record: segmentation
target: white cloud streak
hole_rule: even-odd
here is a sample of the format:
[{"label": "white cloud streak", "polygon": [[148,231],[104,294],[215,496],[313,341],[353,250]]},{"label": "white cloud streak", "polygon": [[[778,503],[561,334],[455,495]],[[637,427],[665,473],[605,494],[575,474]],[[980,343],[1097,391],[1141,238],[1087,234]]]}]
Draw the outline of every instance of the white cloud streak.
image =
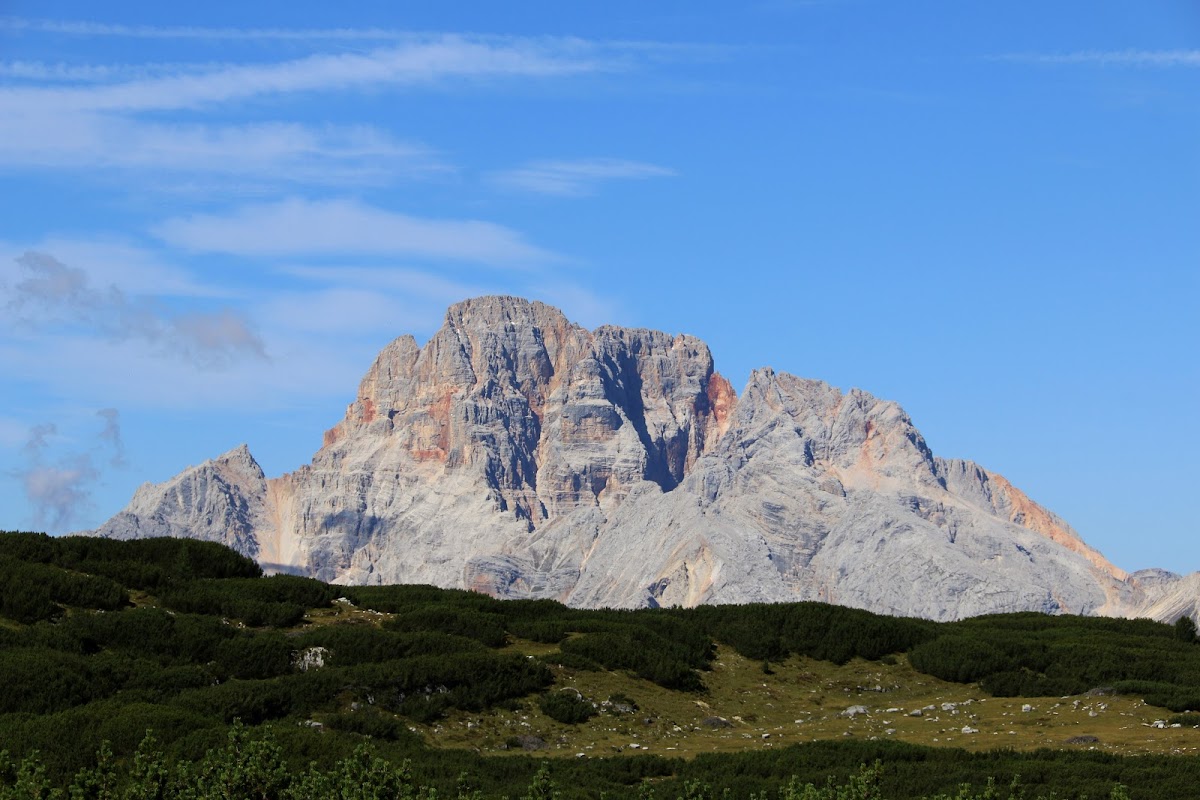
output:
[{"label": "white cloud streak", "polygon": [[[424,176],[449,170],[427,147],[397,140],[392,134],[368,125],[322,125],[276,122],[238,124],[145,119],[146,114],[237,109],[267,97],[487,83],[499,80],[548,78],[624,70],[654,55],[652,45],[594,42],[565,38],[476,37],[434,34],[396,34],[394,44],[365,52],[312,54],[284,61],[206,64],[97,65],[17,61],[0,64],[0,74],[19,81],[0,88],[0,168],[112,169],[207,173],[212,175],[294,183],[381,185],[402,177]],[[80,23],[80,35],[112,28]],[[151,182],[168,190],[175,182]]]},{"label": "white cloud streak", "polygon": [[112,115],[77,113],[11,115],[0,118],[0,164],[18,168],[39,167],[97,169],[138,169],[159,173],[194,173],[322,184],[375,184],[388,182],[401,175],[425,175],[450,171],[428,148],[398,141],[379,129],[369,126],[317,126],[283,123],[224,125],[146,123]]},{"label": "white cloud streak", "polygon": [[553,259],[553,255],[526,242],[516,231],[490,222],[420,218],[369,206],[354,200],[310,201],[296,198],[276,203],[245,206],[229,215],[200,214],[167,220],[153,231],[168,244],[199,252],[214,252],[253,256],[360,255],[367,254],[417,256],[514,267]]},{"label": "white cloud streak", "polygon": [[1155,67],[1200,67],[1200,50],[1124,50],[1122,51],[1083,51],[1059,54],[1016,53],[999,56],[998,60],[1035,64],[1056,65],[1087,65],[1110,66]]},{"label": "white cloud streak", "polygon": [[545,160],[532,162],[514,169],[494,173],[491,177],[494,182],[507,188],[543,194],[562,196],[583,196],[593,193],[599,183],[614,180],[636,180],[677,175],[674,170],[645,162],[606,158],[592,158],[576,160]]},{"label": "white cloud streak", "polygon": [[413,37],[413,32],[392,29],[376,28],[334,28],[312,29],[207,27],[197,26],[137,26],[79,21],[66,21],[7,17],[0,19],[0,30],[83,37],[104,37],[158,39],[238,40],[322,41],[364,41],[397,40]]},{"label": "white cloud streak", "polygon": [[0,62],[0,77],[39,81],[81,82],[111,80],[124,74],[128,74],[128,70],[118,66],[96,65],[73,65],[60,62],[53,64],[35,61]]},{"label": "white cloud streak", "polygon": [[15,87],[0,89],[0,112],[135,112],[191,109],[266,95],[322,91],[343,91],[383,85],[399,86],[428,84],[448,79],[475,79],[561,76],[621,68],[621,60],[607,55],[595,45],[576,40],[516,40],[499,42],[447,35],[365,53],[317,54],[278,63],[228,65],[197,74],[180,74],[91,87]]}]

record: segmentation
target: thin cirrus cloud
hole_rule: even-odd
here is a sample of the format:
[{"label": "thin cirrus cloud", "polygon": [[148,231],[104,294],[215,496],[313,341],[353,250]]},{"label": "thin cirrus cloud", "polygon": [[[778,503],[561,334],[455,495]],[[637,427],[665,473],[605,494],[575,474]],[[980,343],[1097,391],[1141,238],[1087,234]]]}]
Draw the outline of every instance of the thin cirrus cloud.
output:
[{"label": "thin cirrus cloud", "polygon": [[557,196],[583,196],[593,193],[601,183],[616,180],[637,180],[673,176],[677,174],[674,170],[650,163],[610,158],[592,158],[576,160],[544,160],[531,162],[513,169],[493,173],[490,177],[495,184],[510,189]]},{"label": "thin cirrus cloud", "polygon": [[45,167],[100,169],[135,169],[243,177],[323,184],[376,184],[400,176],[419,176],[450,171],[428,148],[396,140],[387,133],[371,126],[317,126],[288,123],[262,123],[247,125],[223,125],[146,123],[114,115],[85,114],[0,116],[0,164],[20,168]]},{"label": "thin cirrus cloud", "polygon": [[519,233],[503,226],[485,221],[423,218],[377,208],[354,200],[312,201],[294,198],[280,202],[245,206],[228,214],[199,214],[171,219],[157,226],[153,232],[167,244],[192,251],[254,256],[362,255],[416,256],[504,266],[518,266],[555,260],[556,256],[525,241]]},{"label": "thin cirrus cloud", "polygon": [[0,30],[84,37],[98,37],[162,39],[319,41],[351,41],[396,40],[411,37],[411,32],[380,28],[327,28],[305,29],[281,28],[233,28],[227,27],[130,25],[76,21],[8,17],[0,19]]},{"label": "thin cirrus cloud", "polygon": [[1200,67],[1200,50],[1131,50],[1114,51],[1080,51],[1069,53],[1052,54],[1038,53],[1013,53],[1000,56],[999,60],[1036,64],[1057,65],[1087,65],[1110,66],[1155,67]]},{"label": "thin cirrus cloud", "polygon": [[49,63],[38,61],[13,61],[0,63],[0,77],[35,81],[58,82],[85,82],[109,80],[129,74],[132,68],[121,66],[99,65],[75,65],[61,62]]},{"label": "thin cirrus cloud", "polygon": [[[263,98],[424,86],[446,88],[512,79],[545,79],[626,70],[654,56],[655,48],[648,44],[595,42],[566,38],[475,37],[447,34],[359,33],[366,39],[387,38],[395,41],[367,52],[317,53],[281,61],[244,63],[104,65],[18,61],[0,63],[0,74],[16,81],[0,88],[0,167],[19,170],[45,168],[199,172],[226,179],[233,176],[287,183],[384,185],[400,177],[421,177],[451,171],[429,148],[397,139],[392,133],[370,125],[317,125],[288,122],[176,121],[162,115],[174,112],[207,112],[252,104]],[[177,35],[183,30],[131,29],[82,23],[46,23],[33,30],[91,35]],[[329,38],[322,32],[299,32],[297,40]],[[174,182],[152,182],[147,186],[161,191],[179,185]],[[22,31],[21,21],[8,20],[9,27]],[[246,31],[253,39],[270,32]]]},{"label": "thin cirrus cloud", "polygon": [[316,54],[282,62],[226,65],[199,73],[192,72],[85,87],[11,87],[0,90],[0,112],[14,113],[63,112],[136,112],[191,109],[266,95],[321,91],[343,91],[382,85],[421,85],[448,79],[484,79],[510,77],[549,77],[619,69],[625,61],[605,55],[605,47],[576,40],[539,41],[474,39],[456,35],[442,35],[364,53]]}]

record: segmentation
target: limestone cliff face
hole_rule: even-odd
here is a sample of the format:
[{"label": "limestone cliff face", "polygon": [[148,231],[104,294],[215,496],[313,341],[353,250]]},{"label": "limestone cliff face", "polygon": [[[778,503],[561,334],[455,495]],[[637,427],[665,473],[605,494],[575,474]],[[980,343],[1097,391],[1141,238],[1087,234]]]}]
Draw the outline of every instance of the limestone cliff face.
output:
[{"label": "limestone cliff face", "polygon": [[129,505],[94,533],[117,538],[186,537],[221,543],[252,557],[259,557],[258,535],[266,521],[266,477],[246,446],[242,445],[197,467],[191,467],[163,484],[143,484],[136,492]]},{"label": "limestone cliff face", "polygon": [[817,599],[892,613],[947,619],[989,612],[1024,610],[1116,614],[1181,602],[1161,600],[1168,592],[1188,592],[1186,580],[1129,580],[1063,522],[1001,478],[969,462],[936,458],[901,407],[855,389],[844,393],[821,382],[759,369],[739,398],[716,371],[706,345],[693,337],[611,327],[584,330],[544,303],[488,296],[451,307],[443,326],[423,347],[405,335],[384,348],[361,382],[357,398],[308,466],[269,481],[243,447],[137,494],[130,506],[96,532],[108,536],[184,535],[223,541],[269,565],[346,583],[421,582],[474,589],[505,597],[552,597],[579,606],[625,606]]}]

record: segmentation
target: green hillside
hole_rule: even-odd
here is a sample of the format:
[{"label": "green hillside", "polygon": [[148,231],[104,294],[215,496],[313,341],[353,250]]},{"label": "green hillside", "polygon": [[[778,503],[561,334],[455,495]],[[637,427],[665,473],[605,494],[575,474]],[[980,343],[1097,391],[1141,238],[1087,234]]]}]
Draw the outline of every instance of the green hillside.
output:
[{"label": "green hillside", "polygon": [[1003,798],[1017,776],[1023,796],[1106,797],[1120,784],[1134,797],[1200,797],[1200,651],[1191,628],[1139,621],[1015,614],[941,624],[813,603],[581,612],[550,601],[498,601],[478,594],[420,586],[340,587],[291,576],[263,577],[257,564],[216,544],[166,539],[126,542],[25,533],[0,534],[0,751],[0,797],[45,797],[53,786],[79,797],[349,796],[339,786],[381,787],[379,796],[415,796],[420,791],[483,796],[656,797],[902,797],[986,795],[989,777]]}]

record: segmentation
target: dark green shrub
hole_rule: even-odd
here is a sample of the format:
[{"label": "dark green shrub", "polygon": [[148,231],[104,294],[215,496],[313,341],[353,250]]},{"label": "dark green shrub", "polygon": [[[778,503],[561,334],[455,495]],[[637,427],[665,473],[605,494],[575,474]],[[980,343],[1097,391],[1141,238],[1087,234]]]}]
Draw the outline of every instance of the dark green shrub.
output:
[{"label": "dark green shrub", "polygon": [[307,714],[317,703],[310,702],[315,698],[305,698],[297,696],[295,683],[283,677],[267,680],[232,680],[216,686],[184,691],[178,697],[177,705],[184,709],[215,718],[226,724],[239,720],[247,724],[256,725],[268,720],[278,719],[295,714]]},{"label": "dark green shrub", "polygon": [[250,679],[264,679],[286,674],[292,671],[293,642],[279,634],[263,634],[253,635],[245,634],[221,642],[216,649],[216,661],[222,673],[233,678]]},{"label": "dark green shrub", "polygon": [[460,608],[434,606],[401,613],[384,624],[385,629],[400,632],[435,631],[475,639],[490,647],[496,648],[503,647],[507,641],[503,617],[495,614]]},{"label": "dark green shrub", "polygon": [[688,659],[696,656],[695,650],[686,643],[659,636],[656,632],[631,625],[621,625],[602,632],[589,633],[563,641],[560,646],[562,653],[588,659],[610,669],[625,669],[633,671],[640,677],[671,689],[692,691],[703,690],[703,683]]},{"label": "dark green shrub", "polygon": [[338,625],[322,627],[306,633],[296,641],[297,648],[319,646],[328,649],[330,663],[341,666],[388,661],[423,655],[445,655],[464,652],[484,652],[486,647],[477,640],[430,631],[403,633],[380,629],[370,625]]},{"label": "dark green shrub", "polygon": [[594,705],[577,692],[569,689],[544,693],[539,698],[539,708],[548,716],[557,721],[567,724],[578,724],[586,721],[598,713]]},{"label": "dark green shrub", "polygon": [[366,708],[361,710],[334,714],[325,719],[325,724],[330,728],[386,741],[402,741],[414,744],[421,742],[420,737],[410,731],[403,720],[374,709]]},{"label": "dark green shrub", "polygon": [[288,627],[302,621],[306,607],[296,603],[263,599],[272,596],[273,592],[262,592],[252,588],[253,584],[271,580],[197,581],[180,585],[164,593],[161,597],[162,605],[175,610],[193,614],[220,616],[239,619],[251,627]]},{"label": "dark green shrub", "polygon": [[359,701],[408,714],[418,712],[424,717],[451,707],[475,711],[484,709],[504,699],[524,696],[544,688],[552,682],[552,674],[542,663],[517,655],[499,655],[487,651],[433,656],[418,656],[397,661],[362,665],[346,669]]},{"label": "dark green shrub", "polygon": [[541,643],[556,644],[566,639],[569,633],[569,627],[566,622],[558,620],[539,621],[535,620],[508,619],[506,623],[508,631],[517,637]]},{"label": "dark green shrub", "polygon": [[206,578],[250,578],[262,575],[261,568],[252,560],[216,543],[169,537],[126,541],[84,536],[51,537],[41,533],[0,532],[0,555],[24,562],[53,565],[74,571],[107,577],[127,587],[153,590],[171,583]]},{"label": "dark green shrub", "polygon": [[6,555],[0,555],[0,615],[28,624],[56,617],[61,611],[58,605],[107,610],[116,610],[128,604],[128,595],[120,585],[106,578],[89,576],[52,565],[18,560]]}]

